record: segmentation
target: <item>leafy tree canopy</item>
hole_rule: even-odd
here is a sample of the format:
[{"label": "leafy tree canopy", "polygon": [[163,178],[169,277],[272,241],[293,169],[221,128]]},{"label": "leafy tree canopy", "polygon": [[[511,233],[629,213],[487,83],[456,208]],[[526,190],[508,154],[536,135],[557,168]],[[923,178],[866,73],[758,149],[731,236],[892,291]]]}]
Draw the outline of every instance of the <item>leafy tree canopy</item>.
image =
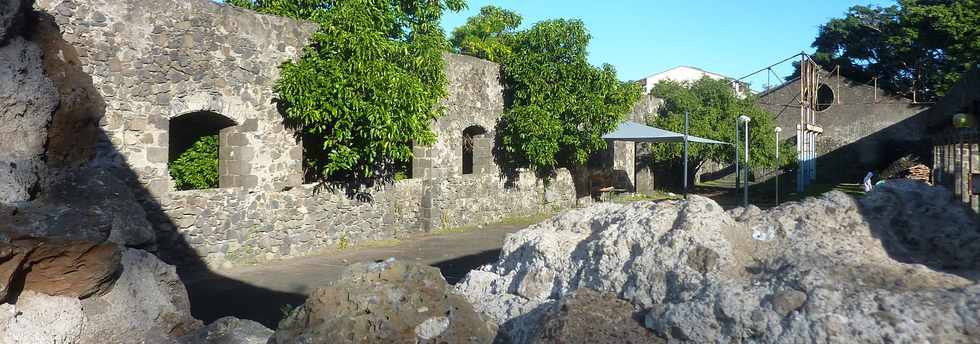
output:
[{"label": "leafy tree canopy", "polygon": [[314,147],[307,146],[306,161],[321,181],[360,181],[391,175],[395,166],[412,159],[412,144],[427,145],[433,143],[436,137],[428,126],[443,111],[437,104],[446,94],[442,55],[449,47],[438,21],[446,10],[458,11],[466,7],[463,0],[232,0],[228,2],[260,12],[313,21],[320,25],[298,62],[286,62],[281,67],[281,78],[277,81],[276,89],[288,123],[301,127],[306,135],[319,144]]},{"label": "leafy tree canopy", "polygon": [[479,14],[469,18],[465,24],[455,29],[450,40],[456,52],[489,60],[495,62],[501,62],[511,54],[511,45],[514,39],[515,31],[521,24],[522,17],[515,12],[494,6],[486,6],[481,9]]},{"label": "leafy tree canopy", "polygon": [[[770,114],[758,105],[756,99],[751,95],[741,98],[737,97],[728,80],[717,80],[706,77],[694,82],[682,83],[668,80],[659,82],[652,88],[651,94],[665,101],[658,116],[648,118],[650,125],[672,131],[684,133],[684,113],[688,111],[688,134],[724,142],[735,142],[735,127],[737,116],[744,115],[750,117],[749,128],[750,167],[776,167],[775,150],[774,124]],[[734,156],[733,146],[712,144],[689,143],[688,149],[689,163],[689,178],[695,175],[706,161],[733,162]],[[682,164],[683,152],[683,144],[655,144],[650,146],[655,161],[672,161]],[[795,160],[795,150],[792,144],[783,144],[780,148],[780,158],[783,165]],[[739,152],[744,152],[744,137],[738,142]]]},{"label": "leafy tree canopy", "polygon": [[[941,95],[956,82],[964,71],[975,68],[980,56],[980,0],[900,0],[898,5],[886,7],[853,6],[842,18],[832,19],[821,27],[813,46],[816,50],[813,57],[816,62],[828,69],[840,65],[842,74],[860,81],[869,81],[875,77],[879,78],[879,86],[902,95],[910,96],[914,90],[921,99],[932,100]],[[798,71],[791,78],[798,76]]]},{"label": "leafy tree canopy", "polygon": [[168,166],[169,172],[174,181],[177,189],[182,190],[214,188],[218,187],[219,177],[219,171],[218,167],[219,159],[219,144],[217,135],[201,137],[188,149],[182,153],[172,162]]},{"label": "leafy tree canopy", "polygon": [[586,50],[590,37],[582,21],[557,19],[540,22],[514,36],[511,56],[503,62],[503,74],[512,102],[503,117],[500,135],[505,152],[513,154],[532,167],[541,169],[585,163],[592,152],[605,148],[605,142],[600,136],[615,129],[640,96],[639,84],[619,81],[613,66],[607,65],[598,68],[588,63]]}]

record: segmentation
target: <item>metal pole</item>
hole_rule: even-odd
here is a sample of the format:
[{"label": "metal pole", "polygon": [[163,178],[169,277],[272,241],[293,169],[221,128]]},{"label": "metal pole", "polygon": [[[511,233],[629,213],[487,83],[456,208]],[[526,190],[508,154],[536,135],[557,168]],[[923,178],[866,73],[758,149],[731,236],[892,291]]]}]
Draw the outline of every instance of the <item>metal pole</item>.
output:
[{"label": "metal pole", "polygon": [[683,174],[684,182],[683,184],[684,188],[684,195],[687,199],[688,191],[688,127],[688,121],[689,113],[685,111],[684,124],[684,176]]},{"label": "metal pole", "polygon": [[739,159],[739,149],[738,145],[739,139],[739,119],[737,116],[735,119],[736,123],[735,128],[735,137],[733,143],[735,154],[735,189],[736,204],[737,202],[737,197],[739,192],[740,186],[739,182],[740,178]]},{"label": "metal pole", "polygon": [[747,208],[748,202],[749,174],[749,140],[748,119],[745,122],[744,134],[745,144],[745,165],[744,170],[745,176],[744,183],[743,202],[743,206]]},{"label": "metal pole", "polygon": [[776,159],[775,190],[776,190],[775,195],[775,202],[778,207],[779,203],[779,191],[780,161],[779,156],[780,150],[780,146],[779,135],[782,129],[779,127],[775,127],[775,144],[776,142],[775,149],[776,150],[775,155]]}]

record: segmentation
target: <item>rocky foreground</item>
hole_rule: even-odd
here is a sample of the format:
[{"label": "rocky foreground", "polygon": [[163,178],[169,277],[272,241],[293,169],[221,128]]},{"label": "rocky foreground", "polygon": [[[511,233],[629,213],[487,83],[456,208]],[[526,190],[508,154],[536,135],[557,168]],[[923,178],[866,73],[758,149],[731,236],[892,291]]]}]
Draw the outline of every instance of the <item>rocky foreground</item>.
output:
[{"label": "rocky foreground", "polygon": [[[980,343],[980,292],[977,270],[980,259],[980,234],[976,217],[952,198],[947,191],[916,182],[891,182],[859,200],[837,191],[763,212],[753,207],[726,212],[711,199],[695,196],[686,201],[641,202],[623,205],[604,204],[573,210],[509,236],[498,262],[472,272],[455,288],[500,329],[497,339],[517,343],[533,342],[552,331],[547,320],[567,310],[568,298],[574,298],[577,290],[593,289],[607,298],[628,301],[633,322],[651,331],[661,341],[707,343],[926,343]],[[586,342],[638,342],[615,337],[623,331]],[[572,336],[550,342],[584,342]],[[598,309],[603,302],[601,297],[592,303]]]},{"label": "rocky foreground", "polygon": [[109,239],[101,243],[64,239],[0,239],[0,298],[0,343],[433,343],[659,343],[664,342],[743,343],[976,343],[980,342],[980,233],[975,215],[955,201],[947,191],[915,182],[892,182],[859,199],[837,192],[764,211],[752,207],[725,211],[712,200],[694,195],[689,200],[596,205],[569,211],[509,236],[498,261],[471,272],[455,289],[447,284],[436,268],[391,261],[352,265],[340,280],[314,291],[304,305],[288,312],[276,331],[248,320],[225,317],[205,327],[190,316],[187,294],[172,268],[146,251],[118,246]]}]

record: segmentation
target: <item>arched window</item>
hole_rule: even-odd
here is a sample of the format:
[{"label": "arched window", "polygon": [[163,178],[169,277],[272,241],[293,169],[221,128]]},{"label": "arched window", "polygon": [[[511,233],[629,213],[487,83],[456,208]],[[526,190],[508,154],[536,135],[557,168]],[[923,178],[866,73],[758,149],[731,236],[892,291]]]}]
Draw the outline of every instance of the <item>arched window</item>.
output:
[{"label": "arched window", "polygon": [[486,135],[487,131],[482,127],[477,125],[473,125],[464,129],[462,137],[462,174],[472,174],[476,171],[479,171],[481,167],[489,156],[489,140]]},{"label": "arched window", "polygon": [[232,127],[237,123],[227,117],[213,112],[202,111],[189,113],[172,118],[169,123],[169,138],[168,165],[169,173],[174,181],[178,190],[215,188],[227,183],[220,183],[226,173],[221,173],[219,166],[223,154],[226,139],[219,135],[224,129]]}]

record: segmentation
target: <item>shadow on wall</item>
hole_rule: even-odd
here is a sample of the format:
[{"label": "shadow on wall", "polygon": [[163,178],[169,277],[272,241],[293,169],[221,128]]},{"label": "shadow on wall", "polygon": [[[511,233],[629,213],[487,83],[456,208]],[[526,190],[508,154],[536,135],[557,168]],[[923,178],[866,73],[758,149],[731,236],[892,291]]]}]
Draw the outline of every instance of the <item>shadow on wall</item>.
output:
[{"label": "shadow on wall", "polygon": [[[890,164],[906,155],[913,154],[921,158],[921,163],[932,166],[931,142],[925,133],[925,127],[928,111],[923,111],[919,113],[846,145],[842,146],[819,157],[816,162],[817,170],[816,181],[822,183],[838,183],[842,182],[859,183],[868,171],[874,171],[876,175]],[[919,135],[919,140],[905,139],[897,139],[914,137],[911,135]],[[795,182],[795,172],[791,175]]]},{"label": "shadow on wall", "polygon": [[[137,247],[151,251],[163,260],[178,267],[178,273],[187,286],[193,316],[206,322],[230,315],[258,321],[271,328],[276,328],[283,304],[300,305],[306,298],[302,294],[281,292],[258,287],[219,275],[209,270],[204,262],[190,246],[184,234],[177,231],[177,226],[164,213],[160,202],[138,181],[137,174],[122,158],[121,154],[98,124],[106,113],[106,103],[95,86],[91,77],[82,70],[77,53],[63,38],[53,18],[49,14],[34,12],[39,15],[38,31],[32,35],[31,40],[40,44],[45,52],[44,61],[46,74],[56,84],[62,103],[53,115],[48,140],[47,162],[53,171],[59,168],[63,171],[73,168],[89,168],[107,170],[128,185],[144,210],[150,222],[158,224],[154,229],[156,247]],[[193,283],[187,283],[191,276],[200,284],[212,284],[224,286],[235,293],[226,293],[227,297],[217,297],[212,293],[203,298]],[[110,162],[103,166],[90,163],[94,161]],[[61,177],[55,173],[48,182]],[[131,233],[120,233],[126,237]]]}]

